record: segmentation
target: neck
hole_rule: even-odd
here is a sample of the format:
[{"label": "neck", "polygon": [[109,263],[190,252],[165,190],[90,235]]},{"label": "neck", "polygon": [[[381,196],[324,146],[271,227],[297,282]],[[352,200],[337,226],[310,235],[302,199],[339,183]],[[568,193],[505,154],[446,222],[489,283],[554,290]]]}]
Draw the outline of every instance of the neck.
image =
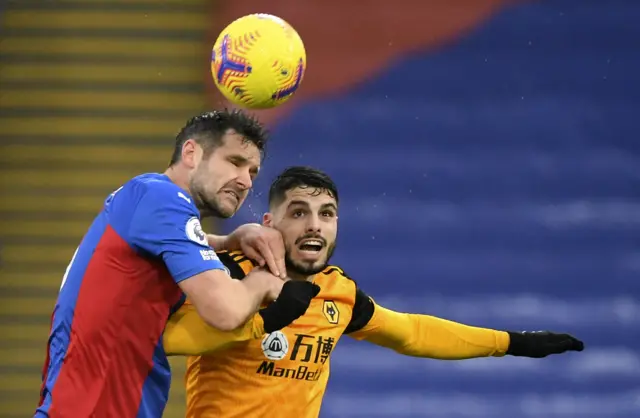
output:
[{"label": "neck", "polygon": [[211,215],[211,213],[206,211],[203,206],[198,200],[198,196],[193,193],[190,189],[189,184],[189,173],[187,169],[178,165],[174,165],[167,168],[163,174],[167,176],[171,181],[185,191],[192,198],[195,205],[199,211],[202,219]]},{"label": "neck", "polygon": [[170,180],[184,190],[190,193],[188,185],[187,175],[183,173],[183,170],[181,170],[176,166],[171,166],[167,168],[163,174],[169,177]]}]

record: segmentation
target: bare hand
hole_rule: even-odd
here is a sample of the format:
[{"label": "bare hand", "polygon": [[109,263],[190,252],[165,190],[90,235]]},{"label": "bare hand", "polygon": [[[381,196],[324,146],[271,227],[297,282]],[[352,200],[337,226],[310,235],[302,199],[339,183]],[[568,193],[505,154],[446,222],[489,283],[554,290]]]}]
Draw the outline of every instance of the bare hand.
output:
[{"label": "bare hand", "polygon": [[284,280],[274,275],[269,271],[262,269],[256,268],[247,275],[244,280],[247,281],[255,281],[261,288],[265,289],[265,296],[264,303],[270,303],[277,299],[282,290],[284,283],[288,280]]},{"label": "bare hand", "polygon": [[281,233],[275,229],[256,224],[246,224],[239,227],[228,236],[228,250],[240,250],[249,258],[256,261],[262,267],[267,266],[270,271],[275,275],[283,279],[286,278],[285,255],[285,251],[283,239]]}]

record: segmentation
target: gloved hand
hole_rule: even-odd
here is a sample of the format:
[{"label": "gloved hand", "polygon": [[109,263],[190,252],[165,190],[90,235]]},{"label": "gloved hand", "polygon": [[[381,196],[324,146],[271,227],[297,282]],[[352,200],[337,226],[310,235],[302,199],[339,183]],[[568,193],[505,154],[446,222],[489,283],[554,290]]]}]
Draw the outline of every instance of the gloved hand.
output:
[{"label": "gloved hand", "polygon": [[536,358],[542,358],[552,354],[559,354],[568,351],[583,351],[584,347],[584,343],[568,334],[558,334],[547,331],[519,332],[508,332],[510,339],[510,344],[506,354],[509,355]]},{"label": "gloved hand", "polygon": [[287,326],[304,314],[312,300],[320,292],[320,287],[310,282],[289,280],[285,282],[279,295],[276,300],[263,309],[259,310],[264,322],[264,329],[266,333],[270,333],[274,331],[279,330]]}]

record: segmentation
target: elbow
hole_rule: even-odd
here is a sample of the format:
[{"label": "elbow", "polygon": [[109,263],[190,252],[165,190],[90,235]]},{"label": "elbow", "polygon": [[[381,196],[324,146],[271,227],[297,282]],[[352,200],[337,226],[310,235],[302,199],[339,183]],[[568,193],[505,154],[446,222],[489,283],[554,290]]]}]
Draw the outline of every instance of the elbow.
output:
[{"label": "elbow", "polygon": [[234,330],[241,326],[245,322],[246,318],[236,311],[231,309],[215,309],[203,316],[204,321],[210,326],[224,332],[229,332]]}]

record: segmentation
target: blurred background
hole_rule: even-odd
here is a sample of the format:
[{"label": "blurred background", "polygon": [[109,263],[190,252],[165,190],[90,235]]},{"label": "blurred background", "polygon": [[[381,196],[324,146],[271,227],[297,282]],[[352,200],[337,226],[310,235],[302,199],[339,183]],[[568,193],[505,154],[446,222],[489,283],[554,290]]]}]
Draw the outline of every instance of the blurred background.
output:
[{"label": "blurred background", "polygon": [[[540,360],[508,358],[449,362],[415,359],[344,338],[336,350],[322,417],[632,418],[640,416],[640,152],[637,123],[640,112],[640,3],[636,0],[358,0],[233,0],[25,0],[2,3],[0,34],[0,418],[30,417],[37,402],[50,316],[64,269],[84,232],[108,193],[135,174],[164,170],[173,148],[173,138],[189,116],[221,105],[209,76],[210,47],[218,32],[233,19],[255,11],[275,14],[291,22],[305,41],[309,67],[301,89],[288,105],[259,115],[271,126],[274,138],[263,171],[249,202],[232,222],[212,228],[228,230],[241,223],[257,221],[265,209],[266,189],[275,174],[288,165],[309,164],[330,172],[341,189],[340,231],[336,261],[379,303],[398,310],[427,313],[475,325],[504,329],[549,329],[573,333],[586,341],[588,351]],[[182,359],[177,360],[168,417],[183,417]]]}]

